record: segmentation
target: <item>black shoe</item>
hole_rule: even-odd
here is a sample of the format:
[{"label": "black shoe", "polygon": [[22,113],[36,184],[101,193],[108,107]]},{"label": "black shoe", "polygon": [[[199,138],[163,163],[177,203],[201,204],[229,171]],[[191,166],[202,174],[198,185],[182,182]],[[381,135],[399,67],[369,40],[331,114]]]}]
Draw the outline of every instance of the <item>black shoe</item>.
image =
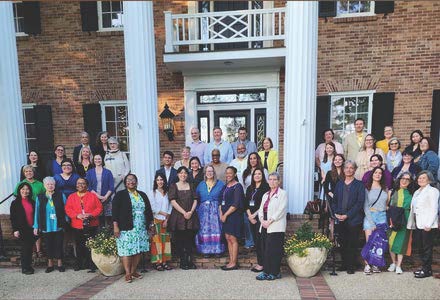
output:
[{"label": "black shoe", "polygon": [[422,271],[422,269],[418,270],[417,270],[412,273],[415,275],[420,274]]},{"label": "black shoe", "polygon": [[424,278],[431,277],[432,275],[432,271],[425,271],[421,270],[419,273],[415,274],[415,278]]},{"label": "black shoe", "polygon": [[81,269],[82,268],[78,265],[75,265],[73,269],[75,271],[80,271]]},{"label": "black shoe", "polygon": [[22,270],[22,273],[26,275],[29,275],[34,274],[34,270],[32,269],[24,269],[26,270]]},{"label": "black shoe", "polygon": [[52,265],[51,267],[47,267],[45,271],[45,273],[50,273],[54,271],[54,267]]},{"label": "black shoe", "polygon": [[88,273],[95,273],[96,271],[96,269],[91,269],[86,272]]},{"label": "black shoe", "polygon": [[356,272],[352,269],[348,269],[347,271],[348,272],[346,273],[351,275],[355,273]]},{"label": "black shoe", "polygon": [[338,271],[347,271],[347,267],[345,266],[341,266],[336,269]]},{"label": "black shoe", "polygon": [[65,267],[63,266],[58,266],[57,268],[59,272],[65,272]]},{"label": "black shoe", "polygon": [[227,271],[233,270],[237,270],[239,267],[240,266],[236,265],[232,267],[223,266],[222,269],[222,270]]}]

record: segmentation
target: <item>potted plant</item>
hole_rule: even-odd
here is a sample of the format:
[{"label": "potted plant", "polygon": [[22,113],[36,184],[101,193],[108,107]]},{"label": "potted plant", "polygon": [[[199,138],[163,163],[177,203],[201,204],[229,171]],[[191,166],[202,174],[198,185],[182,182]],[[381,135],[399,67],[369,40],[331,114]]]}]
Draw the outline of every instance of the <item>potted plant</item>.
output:
[{"label": "potted plant", "polygon": [[106,229],[100,232],[94,237],[87,240],[86,245],[91,251],[92,260],[104,276],[114,276],[122,274],[124,271],[122,263],[117,253],[117,249],[116,240],[114,236],[110,230]]},{"label": "potted plant", "polygon": [[287,256],[287,261],[290,268],[295,275],[299,277],[312,277],[318,272],[326,260],[328,252],[332,245],[331,241],[324,235],[320,233],[314,233],[310,224],[306,222],[289,238],[285,241],[284,249]]}]

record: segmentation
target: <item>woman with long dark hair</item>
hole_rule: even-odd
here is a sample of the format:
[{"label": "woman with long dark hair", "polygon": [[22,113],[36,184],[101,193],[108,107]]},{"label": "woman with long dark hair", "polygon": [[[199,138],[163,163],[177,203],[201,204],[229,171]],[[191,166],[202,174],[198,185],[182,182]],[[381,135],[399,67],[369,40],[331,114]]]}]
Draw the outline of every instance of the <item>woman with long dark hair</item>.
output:
[{"label": "woman with long dark hair", "polygon": [[32,167],[34,171],[34,178],[38,180],[38,181],[42,181],[46,174],[46,171],[43,165],[43,163],[40,159],[40,156],[38,152],[34,150],[30,150],[28,155],[27,164],[27,165],[22,166],[20,173],[20,181],[21,181],[25,179],[25,174],[24,176],[23,168],[28,165],[32,166]]},{"label": "woman with long dark hair", "polygon": [[[245,190],[250,186],[252,178],[252,172],[258,167],[263,168],[263,167],[260,155],[256,152],[253,152],[248,155],[247,167],[243,172],[242,176],[243,176],[244,190]],[[267,182],[268,176],[268,172],[265,168],[264,171],[264,175]]]},{"label": "woman with long dark hair", "polygon": [[420,145],[421,155],[414,160],[416,164],[422,171],[425,170],[431,172],[434,178],[434,182],[436,182],[438,177],[437,173],[439,168],[439,157],[436,152],[434,143],[431,138],[425,137],[420,141]]},{"label": "woman with long dark hair", "polygon": [[110,137],[107,131],[102,131],[97,134],[96,143],[93,155],[100,154],[103,160],[104,160],[106,154],[109,150],[109,147],[108,140]]},{"label": "woman with long dark hair", "polygon": [[404,151],[408,153],[411,153],[413,157],[413,159],[415,159],[421,155],[420,145],[419,145],[424,136],[421,130],[415,130],[411,133],[410,138],[410,144],[406,147]]},{"label": "woman with long dark hair", "polygon": [[193,190],[195,191],[200,183],[204,180],[204,174],[203,170],[201,166],[201,163],[198,157],[192,157],[189,162],[190,167],[189,170],[189,175],[188,180],[192,186]]}]

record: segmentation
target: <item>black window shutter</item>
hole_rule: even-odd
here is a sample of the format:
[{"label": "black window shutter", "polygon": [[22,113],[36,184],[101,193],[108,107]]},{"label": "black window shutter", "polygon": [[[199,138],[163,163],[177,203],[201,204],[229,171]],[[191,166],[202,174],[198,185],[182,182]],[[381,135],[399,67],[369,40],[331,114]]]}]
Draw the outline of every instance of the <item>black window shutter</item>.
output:
[{"label": "black window shutter", "polygon": [[384,138],[383,131],[385,126],[391,125],[391,127],[393,123],[394,107],[394,103],[395,93],[391,92],[385,93],[375,93],[373,97],[373,102],[372,125],[371,132],[378,141]]},{"label": "black window shutter", "polygon": [[337,13],[336,11],[337,9],[337,1],[319,1],[319,17],[323,18],[330,17],[335,17]]},{"label": "black window shutter", "polygon": [[24,32],[27,34],[40,34],[41,32],[40,8],[40,3],[37,1],[31,1],[27,2],[23,2],[23,8]]},{"label": "black window shutter", "polygon": [[315,149],[322,141],[322,132],[326,129],[330,128],[330,113],[331,97],[329,96],[318,96],[317,98],[316,113],[316,123],[315,144]]},{"label": "black window shutter", "polygon": [[101,107],[99,103],[97,104],[83,104],[83,113],[84,125],[84,129],[90,136],[90,144],[94,146],[96,139],[97,135],[101,130],[102,132],[102,126]]},{"label": "black window shutter", "polygon": [[42,156],[42,161],[46,161],[51,158],[53,154],[54,142],[54,137],[52,115],[51,106],[47,105],[36,105],[34,108],[36,119],[36,128],[37,148],[40,153],[40,156]]},{"label": "black window shutter", "polygon": [[93,1],[83,1],[85,2],[80,2],[80,8],[82,23],[82,31],[97,31],[98,29],[98,17],[97,6],[97,2]]},{"label": "black window shutter", "polygon": [[440,90],[434,90],[433,95],[432,109],[431,122],[431,131],[430,136],[433,140],[435,144],[438,148],[440,141],[439,142],[440,126]]},{"label": "black window shutter", "polygon": [[386,14],[394,12],[394,1],[375,1],[375,13],[378,14]]}]

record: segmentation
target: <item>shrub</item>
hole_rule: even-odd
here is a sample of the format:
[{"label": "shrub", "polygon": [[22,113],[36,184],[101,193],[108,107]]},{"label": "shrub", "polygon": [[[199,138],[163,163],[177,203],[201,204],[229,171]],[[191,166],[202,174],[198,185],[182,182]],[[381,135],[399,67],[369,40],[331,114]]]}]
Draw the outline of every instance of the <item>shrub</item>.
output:
[{"label": "shrub", "polygon": [[312,226],[307,222],[302,224],[300,228],[291,237],[287,239],[284,245],[284,249],[287,256],[295,254],[301,257],[307,256],[307,248],[323,248],[330,249],[332,246],[332,242],[324,235],[320,233],[314,233],[312,230]]},{"label": "shrub", "polygon": [[94,238],[89,238],[86,243],[86,246],[90,249],[95,251],[96,253],[108,256],[114,255],[117,256],[117,250],[116,239],[112,233],[111,230],[105,229],[97,234]]}]

